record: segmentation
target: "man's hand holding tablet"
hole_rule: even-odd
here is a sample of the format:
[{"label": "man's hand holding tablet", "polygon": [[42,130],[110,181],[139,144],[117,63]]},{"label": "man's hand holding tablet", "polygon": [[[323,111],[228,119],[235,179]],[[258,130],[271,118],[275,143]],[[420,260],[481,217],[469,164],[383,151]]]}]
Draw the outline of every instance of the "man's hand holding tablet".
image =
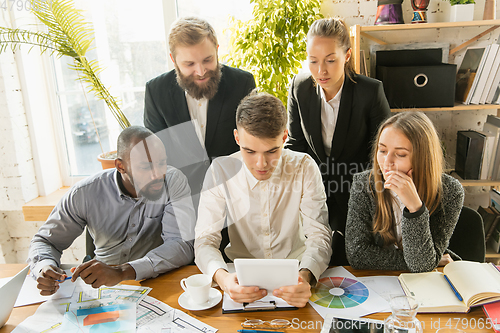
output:
[{"label": "man's hand holding tablet", "polygon": [[306,269],[299,271],[298,284],[296,285],[280,287],[280,288],[273,291],[273,295],[277,297],[281,298],[291,305],[298,307],[304,307],[308,301],[311,296],[311,292],[310,277],[312,275],[310,271]]},{"label": "man's hand holding tablet", "polygon": [[214,274],[214,279],[224,291],[228,293],[232,300],[242,303],[245,302],[250,303],[262,298],[269,293],[281,298],[291,305],[298,307],[304,307],[311,295],[309,282],[311,281],[312,274],[307,270],[301,270],[299,273],[299,262],[295,259],[234,259],[236,273],[229,273],[221,268]]}]

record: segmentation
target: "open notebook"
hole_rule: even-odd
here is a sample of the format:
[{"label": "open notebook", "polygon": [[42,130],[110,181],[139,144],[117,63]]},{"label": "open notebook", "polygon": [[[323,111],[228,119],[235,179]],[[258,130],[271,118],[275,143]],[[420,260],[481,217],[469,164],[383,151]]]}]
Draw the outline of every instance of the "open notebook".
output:
[{"label": "open notebook", "polygon": [[[481,263],[465,261],[456,261],[446,265],[442,273],[436,271],[425,273],[404,273],[399,276],[399,280],[403,289],[408,296],[413,296],[419,301],[420,305],[418,312],[450,312],[465,313],[469,311],[471,307],[485,304],[500,300],[500,273],[495,266],[489,263]],[[448,277],[450,284],[446,279],[444,275]],[[462,301],[458,300],[461,296]]]},{"label": "open notebook", "polygon": [[10,315],[27,274],[29,270],[29,266],[27,266],[18,273],[11,279],[0,288],[0,327],[2,327],[7,321]]}]

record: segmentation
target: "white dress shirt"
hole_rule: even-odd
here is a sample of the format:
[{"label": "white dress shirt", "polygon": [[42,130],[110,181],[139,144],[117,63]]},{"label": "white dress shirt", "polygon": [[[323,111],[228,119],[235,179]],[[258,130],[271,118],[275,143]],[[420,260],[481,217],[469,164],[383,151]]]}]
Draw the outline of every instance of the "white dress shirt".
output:
[{"label": "white dress shirt", "polygon": [[59,266],[62,252],[69,247],[72,243],[87,227],[94,241],[96,259],[109,265],[130,264],[135,271],[137,280],[154,277],[160,274],[190,263],[193,257],[192,239],[195,214],[191,198],[191,194],[187,179],[178,169],[168,166],[165,178],[166,191],[158,201],[150,201],[143,197],[136,199],[124,193],[120,187],[119,172],[115,169],[106,169],[75,184],[54,208],[48,219],[33,238],[29,250],[28,260],[32,271],[37,275],[45,265]]},{"label": "white dress shirt", "polygon": [[243,163],[240,151],[229,156],[215,159],[207,173],[200,201],[197,224],[195,230],[195,261],[201,271],[211,277],[219,268],[228,269],[219,250],[222,229],[227,216],[228,231],[230,243],[224,251],[231,260],[238,258],[295,258],[301,261],[300,267],[309,269],[317,280],[328,266],[331,254],[331,230],[328,223],[328,215],[326,203],[326,196],[319,169],[313,159],[306,154],[283,149],[279,163],[268,180],[260,181],[255,178]]},{"label": "white dress shirt", "polygon": [[322,88],[320,88],[321,100],[321,113],[322,135],[326,155],[330,156],[332,142],[338,116],[340,102],[343,84],[337,93],[331,100],[327,101],[325,94]]},{"label": "white dress shirt", "polygon": [[207,117],[208,99],[204,98],[198,100],[193,97],[186,92],[185,94],[188,108],[191,119],[195,127],[196,132],[201,143],[204,148],[205,144],[206,126],[207,121]]}]

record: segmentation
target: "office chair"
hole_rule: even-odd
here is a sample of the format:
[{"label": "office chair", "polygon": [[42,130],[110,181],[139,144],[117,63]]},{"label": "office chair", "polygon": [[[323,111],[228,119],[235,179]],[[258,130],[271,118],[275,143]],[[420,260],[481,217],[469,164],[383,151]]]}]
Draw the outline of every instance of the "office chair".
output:
[{"label": "office chair", "polygon": [[465,260],[480,262],[485,262],[485,238],[482,218],[478,212],[468,207],[464,206],[461,211],[458,222],[450,239],[448,248]]},{"label": "office chair", "polygon": [[[228,263],[232,263],[232,260],[229,259],[224,251],[226,247],[229,243],[229,237],[228,232],[227,221],[226,221],[222,230],[221,231],[221,237],[222,237],[219,249],[225,262]],[[193,261],[189,264],[191,265],[195,265],[194,258]]]}]

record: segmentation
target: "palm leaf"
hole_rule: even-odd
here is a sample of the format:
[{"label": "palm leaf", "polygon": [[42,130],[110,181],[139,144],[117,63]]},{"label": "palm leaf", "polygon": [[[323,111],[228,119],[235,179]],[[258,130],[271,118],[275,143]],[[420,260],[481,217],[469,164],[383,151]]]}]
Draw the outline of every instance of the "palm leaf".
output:
[{"label": "palm leaf", "polygon": [[131,124],[123,113],[118,105],[117,98],[111,95],[106,87],[102,83],[97,74],[103,70],[98,66],[98,62],[94,60],[88,61],[85,57],[75,58],[74,65],[69,66],[78,72],[80,81],[81,80],[87,84],[87,88],[89,92],[93,92],[96,97],[105,101],[110,110],[122,129],[131,126]]},{"label": "palm leaf", "polygon": [[41,53],[49,52],[51,55],[55,53],[59,56],[64,55],[68,55],[72,56],[70,52],[66,52],[66,50],[61,50],[54,42],[52,36],[45,33],[35,32],[22,29],[11,29],[3,27],[0,27],[0,52],[4,52],[9,47],[14,51],[22,45],[28,45],[32,47],[38,46],[41,50]]},{"label": "palm leaf", "polygon": [[41,22],[45,24],[48,29],[48,33],[53,37],[53,41],[63,49],[72,50],[76,54],[72,57],[84,56],[91,44],[93,36],[93,30],[91,25],[85,21],[82,11],[74,8],[72,1],[68,0],[55,0],[43,1],[31,0],[32,8],[33,13]]}]

